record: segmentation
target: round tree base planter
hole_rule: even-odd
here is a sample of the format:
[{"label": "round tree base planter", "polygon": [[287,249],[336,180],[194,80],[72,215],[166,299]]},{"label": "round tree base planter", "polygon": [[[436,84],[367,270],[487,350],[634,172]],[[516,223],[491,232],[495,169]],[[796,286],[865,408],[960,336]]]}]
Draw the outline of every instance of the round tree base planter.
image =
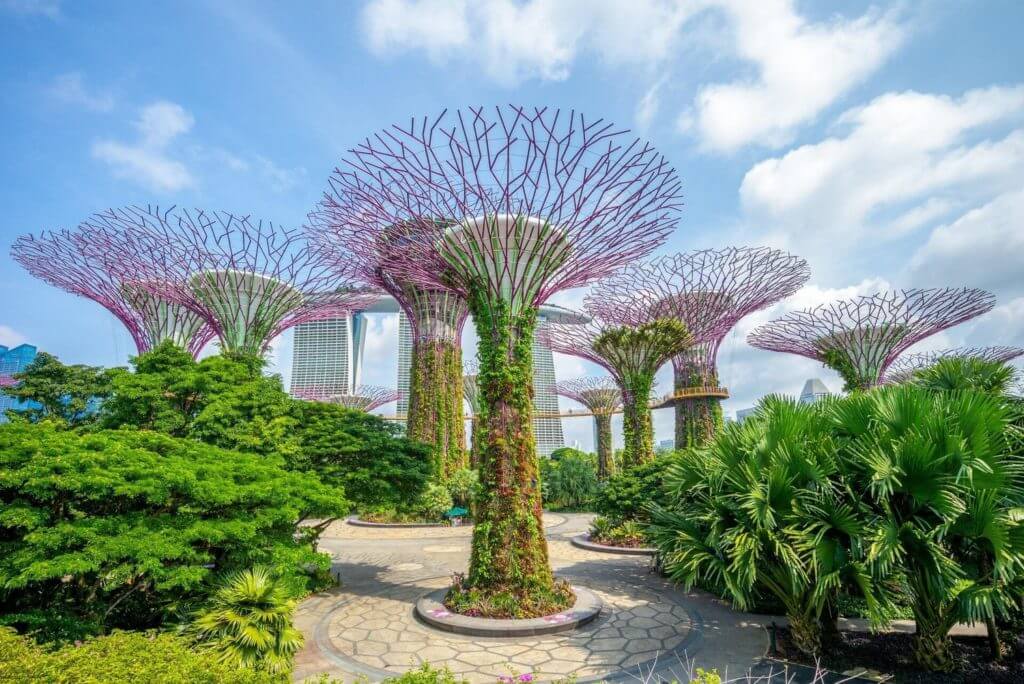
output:
[{"label": "round tree base planter", "polygon": [[346,519],[347,524],[359,527],[384,528],[427,528],[456,527],[471,527],[471,524],[465,524],[456,526],[448,525],[444,523],[382,523],[366,521],[359,519],[356,515]]},{"label": "round tree base planter", "polygon": [[449,588],[434,591],[420,598],[415,605],[415,614],[422,621],[430,626],[447,632],[464,635],[499,638],[533,636],[576,630],[597,618],[603,606],[602,600],[593,591],[576,585],[572,586],[577,600],[571,608],[558,614],[528,619],[497,619],[465,616],[449,611],[442,602]]},{"label": "round tree base planter", "polygon": [[571,538],[571,543],[577,547],[592,551],[606,553],[626,555],[643,555],[652,556],[657,553],[657,549],[652,547],[622,547],[606,545],[590,541],[589,535],[585,534]]}]

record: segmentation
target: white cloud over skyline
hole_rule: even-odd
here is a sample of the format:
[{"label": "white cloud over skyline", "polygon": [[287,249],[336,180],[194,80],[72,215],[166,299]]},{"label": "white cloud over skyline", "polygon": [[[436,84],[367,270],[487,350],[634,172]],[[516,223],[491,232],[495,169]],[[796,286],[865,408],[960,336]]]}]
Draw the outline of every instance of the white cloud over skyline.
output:
[{"label": "white cloud over skyline", "polygon": [[194,117],[180,105],[166,101],[157,101],[143,107],[133,125],[139,135],[138,139],[131,143],[105,139],[94,142],[92,148],[92,156],[108,165],[116,177],[132,180],[156,192],[174,192],[193,186],[196,179],[183,162],[170,156],[169,146],[172,141],[191,130],[195,122]]}]

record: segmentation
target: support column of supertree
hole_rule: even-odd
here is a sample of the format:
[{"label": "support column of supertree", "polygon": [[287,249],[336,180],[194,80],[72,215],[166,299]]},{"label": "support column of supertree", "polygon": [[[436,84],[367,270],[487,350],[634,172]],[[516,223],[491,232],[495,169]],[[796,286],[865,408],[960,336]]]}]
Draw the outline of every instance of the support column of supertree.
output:
[{"label": "support column of supertree", "polygon": [[622,393],[614,378],[605,377],[583,377],[556,383],[554,390],[557,394],[571,399],[585,406],[594,416],[596,439],[596,450],[598,458],[598,477],[602,482],[612,475],[615,470],[611,424],[611,416],[622,409]]},{"label": "support column of supertree", "polygon": [[[587,306],[605,318],[626,323],[629,310],[656,311],[658,316],[673,317],[684,322],[695,338],[695,344],[672,359],[674,374],[675,448],[700,446],[709,442],[722,424],[721,400],[729,395],[719,382],[717,355],[722,341],[741,319],[796,292],[811,276],[806,260],[783,251],[769,248],[729,247],[722,249],[706,249],[662,257],[649,262],[633,265],[597,283],[587,298]],[[643,308],[634,306],[637,300],[644,302]]]},{"label": "support column of supertree", "polygon": [[1005,346],[991,346],[987,347],[959,348],[902,354],[891,364],[882,376],[882,383],[887,384],[900,384],[908,381],[919,371],[932,367],[941,360],[953,358],[960,359],[976,359],[1004,364],[1024,354],[1024,348]]},{"label": "support column of supertree", "polygon": [[363,411],[368,413],[383,405],[399,399],[400,393],[394,389],[380,386],[366,385],[359,385],[350,393],[338,393],[331,388],[325,388],[313,386],[292,389],[292,395],[296,398],[311,401],[337,404],[351,409]]},{"label": "support column of supertree", "polygon": [[534,614],[567,600],[564,587],[555,591],[542,525],[537,459],[531,425],[531,346],[538,306],[559,290],[586,284],[654,250],[675,226],[680,200],[676,171],[650,146],[627,138],[608,123],[550,109],[507,107],[448,112],[381,131],[353,150],[331,182],[338,200],[334,218],[366,230],[351,231],[353,239],[371,243],[381,231],[415,221],[421,225],[407,234],[418,255],[388,265],[389,270],[424,287],[453,289],[466,299],[479,337],[481,407],[476,426],[482,440],[481,484],[466,593],[449,595],[453,606],[461,596],[479,595],[498,605],[519,605],[518,615]]},{"label": "support column of supertree", "polygon": [[693,336],[682,322],[675,318],[650,316],[645,321],[638,315],[631,315],[629,324],[603,320],[593,311],[587,311],[593,317],[590,323],[581,325],[545,324],[538,329],[538,338],[555,351],[584,358],[600,365],[610,372],[622,394],[624,447],[622,461],[624,468],[650,462],[654,457],[654,434],[650,403],[656,371],[674,356],[681,353],[693,343]]},{"label": "support column of supertree", "polygon": [[[309,234],[315,248],[340,275],[354,277],[369,285],[383,289],[393,296],[405,314],[412,330],[412,342],[406,426],[407,437],[433,446],[433,471],[439,482],[447,482],[453,473],[470,465],[466,447],[463,400],[461,336],[469,312],[465,299],[456,292],[437,287],[425,287],[388,270],[386,263],[416,256],[407,252],[405,232],[416,230],[416,224],[397,227],[382,232],[369,250],[370,244],[351,239],[351,232],[365,229],[345,221],[344,211],[336,221],[333,217],[339,203],[333,184],[314,212],[310,214]],[[363,248],[349,249],[349,245]]]},{"label": "support column of supertree", "polygon": [[[224,354],[261,358],[273,338],[299,323],[343,316],[371,305],[380,296],[378,291],[356,285],[339,277],[323,255],[310,249],[302,230],[284,229],[271,223],[224,212],[146,207],[122,210],[105,215],[105,227],[117,249],[107,252],[108,258],[131,282],[152,295],[168,299],[201,315],[216,333]],[[167,267],[172,264],[176,270],[168,278]]]},{"label": "support column of supertree", "polygon": [[[152,293],[140,286],[139,279],[129,273],[111,256],[125,246],[118,235],[97,228],[111,212],[89,218],[74,230],[63,230],[19,237],[11,248],[12,257],[32,275],[67,292],[92,300],[104,307],[124,325],[132,338],[138,353],[142,354],[165,340],[170,340],[195,356],[216,334],[201,316],[167,297]],[[159,264],[160,254],[144,252],[134,255],[135,260],[150,260],[149,271],[167,273]]]},{"label": "support column of supertree", "polygon": [[473,430],[469,455],[471,467],[475,469],[479,468],[480,462],[479,454],[482,441],[477,431],[476,424],[480,410],[480,395],[478,382],[479,366],[475,360],[470,360],[464,363],[462,379],[463,383],[463,395],[466,402],[469,406],[473,422]]},{"label": "support column of supertree", "polygon": [[993,308],[995,301],[993,294],[979,289],[962,288],[893,290],[830,303],[809,309],[793,312],[759,327],[750,333],[747,340],[752,346],[766,350],[793,353],[819,361],[836,371],[844,379],[846,391],[863,390],[880,384],[887,369],[903,351],[924,338],[987,312]]}]

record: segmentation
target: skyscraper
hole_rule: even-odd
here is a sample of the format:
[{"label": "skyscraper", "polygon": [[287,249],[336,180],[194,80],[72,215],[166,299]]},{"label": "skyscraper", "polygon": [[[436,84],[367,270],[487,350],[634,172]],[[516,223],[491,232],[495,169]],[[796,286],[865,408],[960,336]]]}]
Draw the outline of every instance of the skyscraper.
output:
[{"label": "skyscraper", "polygon": [[[13,383],[13,375],[22,371],[35,359],[37,351],[35,345],[21,344],[12,349],[0,344],[0,388]],[[0,423],[7,422],[6,411],[10,409],[17,410],[29,406],[30,402],[21,402],[0,392]]]},{"label": "skyscraper", "polygon": [[830,395],[830,392],[824,384],[819,378],[813,378],[807,380],[804,385],[799,398],[799,403],[813,403],[821,399]]},{"label": "skyscraper", "polygon": [[299,394],[303,389],[316,388],[326,394],[349,394],[360,381],[360,366],[365,330],[364,320],[361,314],[301,323],[295,327],[293,346],[293,358],[290,388],[292,394]]},{"label": "skyscraper", "polygon": [[399,416],[408,416],[409,394],[413,338],[413,330],[408,318],[403,311],[399,311],[398,316],[399,323],[398,330],[398,350],[397,387],[399,394],[396,411]]}]

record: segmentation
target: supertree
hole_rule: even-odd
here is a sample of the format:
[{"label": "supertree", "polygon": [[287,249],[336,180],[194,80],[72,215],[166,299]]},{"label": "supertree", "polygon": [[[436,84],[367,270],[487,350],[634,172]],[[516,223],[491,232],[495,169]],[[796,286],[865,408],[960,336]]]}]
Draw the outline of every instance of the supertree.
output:
[{"label": "supertree", "polygon": [[122,278],[145,292],[173,302],[199,314],[214,330],[224,353],[251,356],[262,356],[275,336],[299,323],[346,315],[374,303],[380,293],[341,278],[321,253],[311,250],[302,230],[284,229],[272,223],[223,212],[152,207],[132,207],[106,212],[90,219],[91,230],[107,237],[91,249],[103,254],[112,269],[119,269]]},{"label": "supertree", "polygon": [[721,400],[729,394],[719,383],[717,356],[722,341],[739,320],[796,292],[811,276],[806,260],[783,251],[769,248],[729,247],[722,249],[706,249],[662,257],[649,262],[632,265],[596,284],[587,299],[587,307],[607,319],[627,323],[631,311],[675,318],[684,322],[694,337],[695,344],[673,357],[674,391],[667,401],[675,406],[675,443],[677,448],[704,445],[712,438],[722,422]]},{"label": "supertree", "polygon": [[598,317],[596,312],[590,311],[592,318],[590,323],[580,325],[544,324],[538,331],[538,338],[555,351],[588,359],[608,370],[620,390],[623,409],[624,449],[622,459],[624,467],[647,463],[654,458],[654,435],[650,404],[655,374],[662,365],[693,343],[693,336],[682,322],[674,318],[649,317],[646,321],[632,315],[629,324],[608,321]]},{"label": "supertree", "polygon": [[880,384],[887,369],[902,352],[920,340],[991,310],[994,305],[994,296],[984,290],[965,288],[935,288],[892,291],[838,301],[805,310],[793,312],[759,327],[750,333],[747,341],[756,348],[797,354],[820,361],[840,374],[844,381],[846,391],[868,388]]},{"label": "supertree", "polygon": [[389,271],[426,289],[447,288],[466,298],[479,338],[481,408],[475,425],[482,439],[481,484],[469,572],[464,586],[488,598],[537,605],[555,595],[542,526],[538,468],[531,425],[531,343],[539,306],[557,291],[586,284],[646,254],[662,243],[674,226],[681,203],[677,173],[654,149],[601,120],[588,121],[581,114],[510,106],[446,112],[381,131],[357,146],[332,176],[331,220],[363,229],[347,231],[354,250],[372,253],[382,231],[402,229],[414,255],[386,264]]},{"label": "supertree", "polygon": [[463,404],[461,336],[469,312],[465,299],[456,292],[437,287],[424,287],[389,270],[387,263],[406,258],[414,258],[407,246],[409,241],[403,234],[416,229],[416,225],[397,226],[379,233],[371,251],[365,251],[370,243],[351,240],[351,232],[364,230],[363,226],[346,222],[343,215],[336,221],[333,212],[339,201],[333,185],[317,209],[309,215],[309,234],[312,242],[340,276],[357,278],[363,282],[386,291],[396,300],[409,321],[412,337],[406,432],[410,438],[433,446],[434,472],[439,481],[446,482],[453,473],[467,466]]},{"label": "supertree", "polygon": [[1024,348],[1005,346],[991,346],[989,347],[957,348],[935,351],[908,353],[902,354],[891,364],[882,376],[882,382],[886,384],[896,384],[908,381],[916,372],[930,367],[942,360],[948,358],[975,359],[1001,363],[1006,363],[1024,354]]},{"label": "supertree", "polygon": [[[128,274],[111,256],[110,251],[120,251],[114,237],[93,227],[93,222],[100,220],[97,216],[86,220],[74,230],[66,229],[19,237],[11,248],[12,257],[32,275],[69,293],[92,300],[104,307],[126,327],[140,355],[168,338],[195,356],[216,333],[199,314],[164,296],[142,287],[138,279]],[[136,254],[135,259],[160,258],[152,253]]]},{"label": "supertree", "polygon": [[479,468],[479,456],[481,443],[475,422],[480,411],[480,395],[478,382],[479,364],[474,360],[469,360],[463,364],[463,373],[462,377],[463,387],[463,396],[470,409],[470,414],[474,422],[469,458],[471,467]]},{"label": "supertree", "polygon": [[399,399],[400,393],[394,389],[380,386],[366,385],[359,385],[350,393],[338,393],[331,388],[308,387],[296,388],[292,390],[292,395],[299,399],[337,404],[351,409],[369,412],[383,405]]},{"label": "supertree", "polygon": [[598,476],[600,480],[605,480],[614,473],[613,447],[611,425],[611,417],[616,412],[622,410],[622,392],[613,378],[605,377],[583,377],[557,383],[554,388],[556,393],[584,405],[594,416],[596,440],[596,449],[598,457]]}]

